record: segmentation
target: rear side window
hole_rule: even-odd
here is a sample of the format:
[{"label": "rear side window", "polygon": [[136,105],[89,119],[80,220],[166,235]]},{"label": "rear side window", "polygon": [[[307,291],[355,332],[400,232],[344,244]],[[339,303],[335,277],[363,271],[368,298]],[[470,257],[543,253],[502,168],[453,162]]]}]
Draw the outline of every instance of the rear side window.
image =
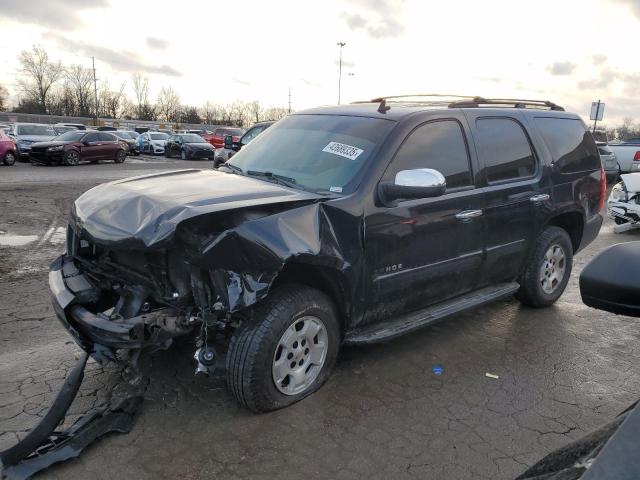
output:
[{"label": "rear side window", "polygon": [[98,135],[97,133],[90,133],[86,135],[83,140],[86,142],[96,142],[99,140]]},{"label": "rear side window", "polygon": [[486,117],[477,119],[476,124],[478,135],[477,145],[479,158],[485,167],[488,183],[532,177],[536,168],[535,159],[528,139],[521,125],[513,119],[503,118],[492,118]]},{"label": "rear side window", "polygon": [[105,133],[98,133],[100,141],[111,142],[115,141],[117,139],[116,138],[113,134]]},{"label": "rear side window", "polygon": [[585,125],[579,120],[573,119],[542,117],[535,117],[535,123],[543,137],[560,172],[567,173],[597,170],[601,165],[597,148],[593,139],[586,129]]},{"label": "rear side window", "polygon": [[472,178],[467,148],[463,132],[459,123],[455,120],[432,121],[419,127],[411,133],[402,145],[393,160],[390,179],[399,171],[424,168],[436,169],[446,177],[447,189],[463,187],[472,185]]}]

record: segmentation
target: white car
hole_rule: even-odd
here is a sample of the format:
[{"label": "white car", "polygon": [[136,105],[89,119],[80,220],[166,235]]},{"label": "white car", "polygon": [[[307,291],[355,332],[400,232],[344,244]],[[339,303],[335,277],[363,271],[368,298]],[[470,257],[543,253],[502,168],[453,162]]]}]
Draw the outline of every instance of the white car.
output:
[{"label": "white car", "polygon": [[621,181],[613,187],[607,203],[607,216],[612,219],[616,224],[614,228],[614,233],[621,233],[633,229],[640,228],[640,202],[640,173],[621,174]]},{"label": "white car", "polygon": [[140,153],[159,154],[164,154],[166,141],[169,137],[166,133],[160,132],[144,132],[137,139]]}]

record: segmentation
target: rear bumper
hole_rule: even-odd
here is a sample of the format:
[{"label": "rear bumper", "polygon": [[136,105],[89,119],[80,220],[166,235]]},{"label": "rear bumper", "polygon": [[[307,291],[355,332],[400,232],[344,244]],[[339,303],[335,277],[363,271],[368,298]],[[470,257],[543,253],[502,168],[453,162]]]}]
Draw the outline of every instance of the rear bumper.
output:
[{"label": "rear bumper", "polygon": [[597,236],[603,223],[603,218],[601,214],[597,214],[587,221],[584,226],[582,238],[580,245],[577,251],[579,251],[583,249],[591,243]]},{"label": "rear bumper", "polygon": [[81,348],[88,352],[95,351],[97,345],[114,349],[126,349],[143,348],[149,346],[163,346],[171,336],[160,330],[150,337],[145,329],[145,319],[151,315],[142,315],[125,319],[121,318],[113,319],[104,313],[93,313],[87,307],[92,305],[91,300],[87,300],[87,292],[91,285],[85,276],[75,266],[73,260],[65,256],[61,256],[54,260],[50,266],[49,279],[50,290],[53,296],[52,303],[55,311],[63,326]]}]

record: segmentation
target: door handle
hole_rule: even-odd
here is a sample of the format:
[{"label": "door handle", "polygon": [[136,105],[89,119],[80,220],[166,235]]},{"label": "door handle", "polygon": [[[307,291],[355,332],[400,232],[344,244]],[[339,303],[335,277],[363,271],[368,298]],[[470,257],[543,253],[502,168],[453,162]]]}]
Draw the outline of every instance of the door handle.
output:
[{"label": "door handle", "polygon": [[538,194],[533,196],[529,198],[529,200],[534,203],[540,203],[546,201],[550,199],[550,195],[548,194]]},{"label": "door handle", "polygon": [[483,215],[483,211],[481,210],[465,210],[455,215],[456,218],[464,222],[467,222],[474,218],[479,217]]}]

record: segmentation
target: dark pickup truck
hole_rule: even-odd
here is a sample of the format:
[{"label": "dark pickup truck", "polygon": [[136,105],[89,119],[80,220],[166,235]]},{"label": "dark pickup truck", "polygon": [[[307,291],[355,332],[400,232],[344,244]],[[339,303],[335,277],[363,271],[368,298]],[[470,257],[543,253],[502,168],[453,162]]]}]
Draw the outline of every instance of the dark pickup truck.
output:
[{"label": "dark pickup truck", "polygon": [[573,256],[598,236],[606,183],[595,142],[581,119],[550,102],[463,97],[451,99],[385,98],[359,104],[313,109],[293,114],[273,125],[217,170],[183,170],[120,180],[98,186],[79,197],[73,205],[65,254],[52,263],[49,279],[57,314],[78,343],[96,359],[113,358],[116,349],[139,351],[168,347],[175,335],[195,334],[198,370],[207,372],[216,366],[226,369],[229,387],[240,403],[257,412],[284,407],[312,393],[328,378],[342,344],[366,344],[394,338],[456,313],[512,294],[532,308],[552,305],[564,291],[571,273]]}]

